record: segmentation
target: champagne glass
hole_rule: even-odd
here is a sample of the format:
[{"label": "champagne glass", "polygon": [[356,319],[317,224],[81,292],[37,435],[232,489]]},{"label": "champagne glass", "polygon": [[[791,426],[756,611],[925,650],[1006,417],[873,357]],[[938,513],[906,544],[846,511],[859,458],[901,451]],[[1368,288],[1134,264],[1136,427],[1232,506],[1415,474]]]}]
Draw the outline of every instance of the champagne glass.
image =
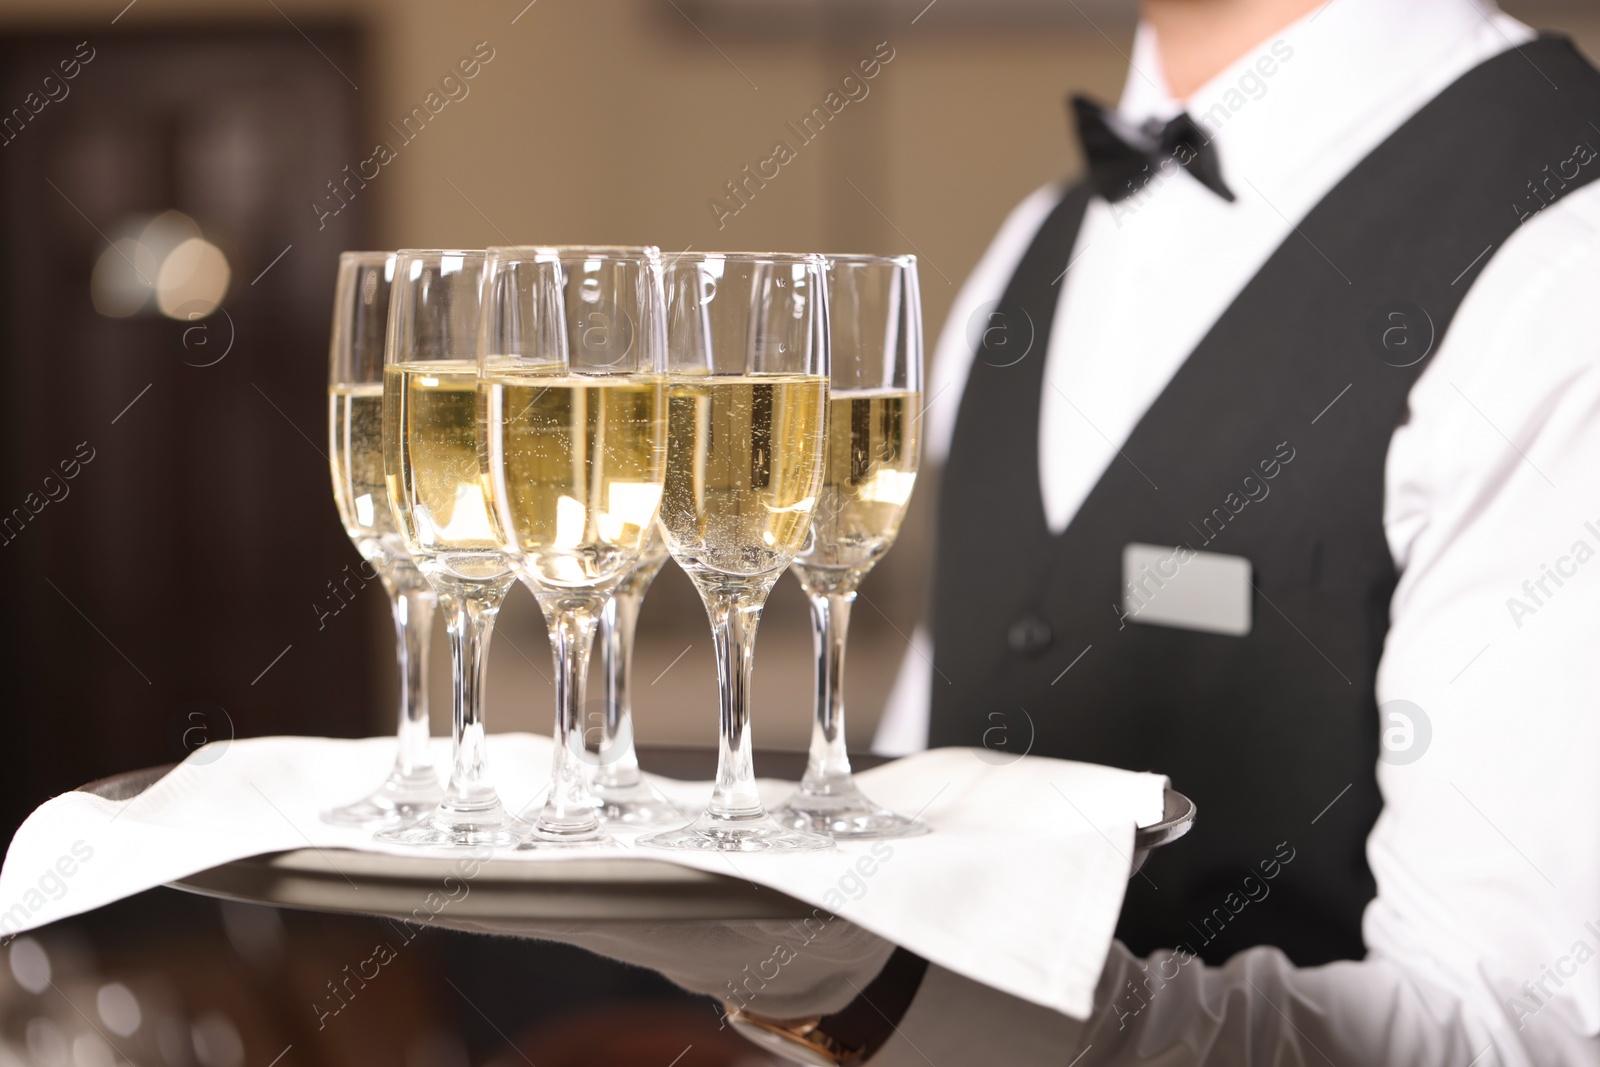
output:
[{"label": "champagne glass", "polygon": [[491,248],[485,273],[479,357],[483,444],[489,500],[501,546],[546,615],[556,668],[557,711],[551,784],[531,834],[535,842],[585,845],[605,840],[589,783],[583,725],[584,694],[594,632],[614,589],[633,572],[653,534],[662,493],[665,435],[663,384],[665,335],[660,255],[656,248],[564,247]]},{"label": "champagne glass", "polygon": [[395,256],[393,252],[345,252],[340,256],[330,354],[329,399],[329,452],[335,499],[348,536],[379,577],[389,597],[396,631],[399,674],[398,753],[387,779],[366,798],[322,814],[329,823],[381,829],[414,820],[438,803],[443,792],[430,756],[427,684],[427,652],[436,596],[410,557],[388,504],[383,465],[382,430],[383,355]]},{"label": "champagne glass", "polygon": [[496,616],[513,576],[494,532],[485,500],[478,447],[476,346],[483,251],[402,251],[397,254],[386,345],[383,394],[385,473],[389,499],[409,552],[436,593],[446,616],[452,656],[453,767],[444,796],[435,810],[415,825],[381,833],[379,840],[422,846],[509,846],[520,842],[522,825],[508,814],[487,778],[483,708],[489,645]]},{"label": "champagne glass", "polygon": [[829,256],[830,382],[825,472],[807,543],[794,561],[793,572],[810,600],[816,663],[815,717],[807,769],[797,791],[775,815],[787,825],[842,838],[901,837],[926,832],[926,825],[879,806],[863,795],[854,780],[846,748],[843,689],[845,650],[850,611],[862,578],[892,545],[904,517],[918,467],[923,357],[919,290],[915,256]]},{"label": "champagne glass", "polygon": [[631,697],[634,636],[638,614],[647,590],[669,556],[657,523],[639,561],[615,589],[600,617],[599,639],[606,698],[598,757],[590,783],[603,821],[641,827],[683,824],[684,817],[677,807],[646,780],[640,770],[634,746]]},{"label": "champagne glass", "polygon": [[647,836],[640,843],[657,848],[735,852],[792,851],[831,847],[831,838],[785,827],[764,810],[755,784],[749,726],[749,696],[754,640],[766,596],[807,538],[814,504],[821,489],[829,346],[825,261],[817,255],[706,253],[675,257],[667,270],[669,360],[667,470],[660,518],[668,549],[699,589],[710,618],[719,673],[720,739],[717,777],[708,809],[688,826]]}]

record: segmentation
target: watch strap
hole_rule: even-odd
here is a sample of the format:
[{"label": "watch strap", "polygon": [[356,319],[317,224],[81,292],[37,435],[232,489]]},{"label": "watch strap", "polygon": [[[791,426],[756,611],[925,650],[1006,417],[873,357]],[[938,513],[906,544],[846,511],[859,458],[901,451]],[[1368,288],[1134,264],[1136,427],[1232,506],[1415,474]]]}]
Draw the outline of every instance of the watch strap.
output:
[{"label": "watch strap", "polygon": [[897,946],[876,978],[841,1010],[820,1020],[817,1027],[845,1045],[860,1050],[861,1060],[877,1052],[887,1041],[906,1014],[919,989],[928,965],[925,959],[903,948]]},{"label": "watch strap", "polygon": [[728,1005],[728,1019],[735,1028],[759,1045],[791,1061],[823,1067],[862,1064],[881,1049],[897,1029],[915,997],[928,967],[926,959],[897,946],[877,976],[844,1008],[830,1015],[794,1020],[772,1020]]}]

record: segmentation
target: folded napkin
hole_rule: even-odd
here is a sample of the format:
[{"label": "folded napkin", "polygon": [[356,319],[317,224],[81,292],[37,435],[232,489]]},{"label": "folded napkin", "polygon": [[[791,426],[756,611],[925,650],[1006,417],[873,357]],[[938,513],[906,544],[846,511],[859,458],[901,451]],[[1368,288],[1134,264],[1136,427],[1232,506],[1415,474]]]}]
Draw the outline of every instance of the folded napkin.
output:
[{"label": "folded napkin", "polygon": [[[787,855],[681,853],[634,849],[635,832],[616,832],[617,848],[499,851],[493,862],[534,863],[639,855],[755,882],[824,909],[966,977],[1077,1018],[1085,1018],[1112,939],[1130,868],[1136,826],[1159,822],[1163,809],[1163,777],[1032,756],[999,765],[988,750],[940,749],[914,755],[859,774],[868,795],[897,811],[920,814],[934,832],[915,838],[840,844],[835,850]],[[77,791],[55,797],[33,812],[12,841],[0,873],[0,933],[14,935],[231,861],[293,848],[344,849],[417,855],[416,850],[375,844],[365,831],[325,825],[318,813],[354,799],[364,784],[380,782],[393,759],[393,740],[267,737],[204,747],[142,794],[120,802]],[[551,739],[524,733],[489,737],[489,767],[503,798],[513,812],[532,801],[548,781]],[[704,807],[711,785],[651,778],[687,811]],[[793,789],[792,783],[762,780],[762,799],[775,806]],[[436,765],[448,766],[448,744],[440,741]]]}]

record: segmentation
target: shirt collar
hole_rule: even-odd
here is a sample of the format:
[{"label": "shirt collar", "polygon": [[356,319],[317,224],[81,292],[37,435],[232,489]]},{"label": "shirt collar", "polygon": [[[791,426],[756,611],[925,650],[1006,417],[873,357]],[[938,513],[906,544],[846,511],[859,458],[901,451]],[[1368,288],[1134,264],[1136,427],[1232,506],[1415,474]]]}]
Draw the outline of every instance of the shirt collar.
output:
[{"label": "shirt collar", "polygon": [[1183,101],[1175,100],[1164,80],[1155,32],[1144,22],[1138,26],[1119,113],[1132,123],[1169,118],[1185,109],[1216,140],[1225,178],[1238,192],[1241,178],[1250,182],[1266,195],[1292,184],[1309,169],[1336,178],[1344,174],[1402,122],[1463,73],[1506,48],[1533,38],[1533,31],[1497,11],[1488,0],[1433,0],[1427,3],[1404,3],[1393,0],[1333,0],[1241,57]]},{"label": "shirt collar", "polygon": [[1155,33],[1149,24],[1141,21],[1136,28],[1129,67],[1118,109],[1119,115],[1135,124],[1154,118],[1165,121],[1183,109],[1183,104],[1174,98],[1165,80]]}]

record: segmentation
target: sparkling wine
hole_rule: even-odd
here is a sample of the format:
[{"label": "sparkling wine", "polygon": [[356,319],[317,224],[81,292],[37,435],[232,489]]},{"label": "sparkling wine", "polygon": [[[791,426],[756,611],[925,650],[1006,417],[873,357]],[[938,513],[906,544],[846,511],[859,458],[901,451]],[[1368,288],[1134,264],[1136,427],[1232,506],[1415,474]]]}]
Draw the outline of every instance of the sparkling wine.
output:
[{"label": "sparkling wine", "polygon": [[808,592],[829,592],[842,583],[851,587],[892,546],[906,511],[918,469],[920,394],[913,391],[870,390],[835,393],[830,397],[823,486],[813,513],[810,538],[795,561],[796,575]]},{"label": "sparkling wine", "polygon": [[485,500],[484,479],[480,471],[477,417],[477,374],[474,364],[454,361],[395,364],[384,368],[384,416],[386,423],[385,476],[398,525],[413,556],[425,570],[438,565],[465,579],[486,579],[504,574],[507,568]]},{"label": "sparkling wine", "polygon": [[676,558],[692,576],[711,578],[715,573],[749,576],[766,574],[786,566],[805,541],[821,480],[823,434],[827,399],[827,379],[812,375],[755,375],[739,377],[676,377],[668,383],[668,459],[660,521]]},{"label": "sparkling wine", "polygon": [[662,493],[665,424],[662,383],[655,377],[526,375],[488,378],[479,385],[483,406],[491,508],[507,541],[532,576],[544,585],[588,587],[620,577],[637,561],[650,542]]},{"label": "sparkling wine", "polygon": [[336,503],[345,530],[364,557],[377,563],[395,563],[409,558],[388,501],[382,448],[383,390],[380,382],[330,387],[329,396],[330,463]]}]

